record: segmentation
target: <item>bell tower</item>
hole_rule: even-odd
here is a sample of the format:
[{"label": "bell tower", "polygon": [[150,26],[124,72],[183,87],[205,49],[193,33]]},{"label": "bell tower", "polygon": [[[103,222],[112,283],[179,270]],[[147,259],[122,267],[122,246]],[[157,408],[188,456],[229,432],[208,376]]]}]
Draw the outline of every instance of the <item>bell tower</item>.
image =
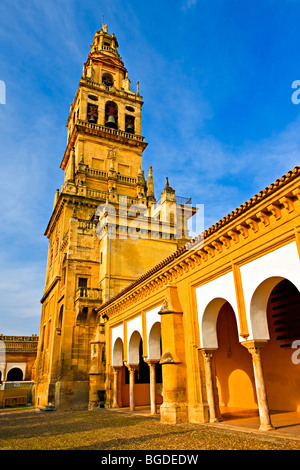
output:
[{"label": "bell tower", "polygon": [[[95,363],[91,366],[91,344],[94,337],[104,338],[96,309],[186,242],[186,235],[177,237],[178,225],[183,226],[181,214],[184,203],[182,199],[176,201],[175,191],[167,184],[158,203],[155,199],[152,166],[148,172],[147,184],[142,165],[142,154],[147,145],[142,135],[141,118],[143,101],[137,84],[136,90],[132,91],[128,73],[118,51],[119,46],[116,36],[108,33],[107,25],[103,24],[102,29],[96,32],[86,61],[83,65],[82,76],[67,119],[67,144],[60,166],[64,173],[64,185],[55,193],[53,210],[45,232],[49,242],[45,287],[41,301],[42,309],[36,368],[35,401],[36,406],[48,406],[52,404],[58,409],[87,408],[89,401],[89,382],[91,369],[97,378],[97,390],[105,390],[105,379],[103,363],[105,359],[105,345],[101,346],[102,355],[95,372]],[[171,206],[173,211],[170,218],[168,210]]]},{"label": "bell tower", "polygon": [[[131,91],[131,85],[126,68],[118,52],[118,42],[116,36],[107,32],[107,26],[105,23],[101,30],[96,32],[91,47],[87,60],[83,65],[83,71],[78,90],[71,106],[67,123],[68,133],[68,144],[60,167],[65,171],[65,182],[74,180],[73,171],[81,162],[96,170],[108,173],[112,166],[116,173],[133,180],[138,177],[139,169],[142,165],[142,154],[147,145],[142,135],[141,122],[141,113],[143,102],[139,92],[139,83],[135,92]],[[126,189],[126,194],[133,197],[137,195],[133,187]],[[98,184],[99,191],[106,190],[105,184]],[[75,163],[72,162],[72,153],[75,149]],[[125,188],[119,189],[125,194]]]}]

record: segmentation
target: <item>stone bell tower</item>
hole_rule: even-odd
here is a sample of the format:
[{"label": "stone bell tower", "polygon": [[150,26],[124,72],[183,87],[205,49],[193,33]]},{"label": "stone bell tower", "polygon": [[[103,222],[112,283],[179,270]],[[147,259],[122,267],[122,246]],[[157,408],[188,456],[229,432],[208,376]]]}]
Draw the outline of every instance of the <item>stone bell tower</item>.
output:
[{"label": "stone bell tower", "polygon": [[[128,73],[118,51],[118,41],[114,34],[109,34],[105,23],[101,30],[96,32],[79,83],[78,89],[71,105],[67,125],[67,146],[60,165],[64,173],[64,185],[55,194],[53,211],[45,232],[49,242],[45,287],[41,301],[42,310],[36,371],[35,402],[37,406],[48,406],[53,403],[59,409],[87,407],[89,398],[89,372],[91,368],[91,345],[99,324],[95,309],[123,289],[156,264],[173,252],[186,241],[186,220],[182,219],[183,200],[177,203],[174,190],[167,184],[158,203],[155,199],[152,168],[148,169],[148,184],[142,168],[142,154],[147,145],[141,131],[142,99],[137,82],[136,91],[132,91]],[[105,361],[105,347],[101,347],[101,362]],[[102,383],[98,376],[97,387],[105,387],[104,377]],[[188,218],[194,212],[190,205]],[[171,215],[166,209],[172,206]]]}]

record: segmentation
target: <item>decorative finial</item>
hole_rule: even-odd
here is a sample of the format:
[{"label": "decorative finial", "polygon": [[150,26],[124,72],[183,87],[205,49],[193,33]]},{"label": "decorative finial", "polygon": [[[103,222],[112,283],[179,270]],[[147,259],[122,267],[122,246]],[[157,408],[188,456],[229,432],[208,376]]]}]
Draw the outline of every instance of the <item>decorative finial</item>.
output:
[{"label": "decorative finial", "polygon": [[103,14],[102,25],[102,30],[105,32],[107,32],[108,28],[108,26],[109,25],[105,24],[104,16]]}]

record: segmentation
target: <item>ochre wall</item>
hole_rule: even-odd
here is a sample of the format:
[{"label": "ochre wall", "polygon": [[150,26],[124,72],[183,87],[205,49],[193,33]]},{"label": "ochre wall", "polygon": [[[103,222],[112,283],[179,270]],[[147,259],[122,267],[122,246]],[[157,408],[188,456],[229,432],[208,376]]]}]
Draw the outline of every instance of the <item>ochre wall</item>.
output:
[{"label": "ochre wall", "polygon": [[300,411],[300,387],[299,364],[292,363],[292,353],[295,351],[289,347],[280,347],[280,343],[276,341],[275,328],[271,316],[270,303],[267,310],[268,316],[268,322],[270,337],[270,341],[262,348],[261,353],[265,382],[269,406],[271,410]]},{"label": "ochre wall", "polygon": [[228,407],[248,409],[257,409],[257,403],[256,399],[254,377],[251,357],[247,349],[239,343],[237,327],[235,316],[233,311],[230,305],[227,303],[221,308],[217,322],[218,349],[214,353],[214,361],[221,412],[223,407]]}]

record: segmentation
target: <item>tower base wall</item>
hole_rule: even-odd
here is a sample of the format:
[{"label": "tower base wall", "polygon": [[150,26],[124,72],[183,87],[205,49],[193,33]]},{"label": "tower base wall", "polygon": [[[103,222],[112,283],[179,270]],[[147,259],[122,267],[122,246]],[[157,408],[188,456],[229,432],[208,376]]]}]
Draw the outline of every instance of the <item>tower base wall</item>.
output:
[{"label": "tower base wall", "polygon": [[55,408],[60,411],[71,410],[75,410],[88,409],[89,397],[89,381],[58,381],[55,385]]}]

